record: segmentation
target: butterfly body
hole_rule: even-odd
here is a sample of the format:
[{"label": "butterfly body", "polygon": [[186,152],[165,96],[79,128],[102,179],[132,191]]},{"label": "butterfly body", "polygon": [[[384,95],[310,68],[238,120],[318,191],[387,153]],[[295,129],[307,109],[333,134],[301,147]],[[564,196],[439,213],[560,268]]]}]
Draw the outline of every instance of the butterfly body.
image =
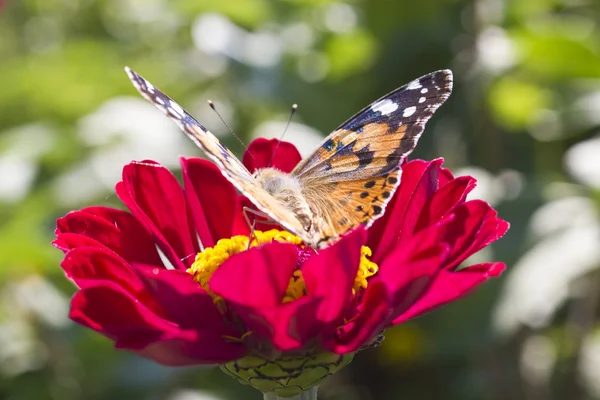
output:
[{"label": "butterfly body", "polygon": [[274,168],[265,168],[257,170],[253,176],[255,177],[257,184],[261,187],[285,208],[291,211],[302,226],[307,235],[311,236],[315,236],[315,218],[309,205],[303,195],[300,181],[292,175],[278,170]]},{"label": "butterfly body", "polygon": [[401,178],[401,164],[414,149],[426,123],[436,110],[450,95],[452,88],[452,73],[448,70],[434,72],[417,79],[379,99],[356,114],[331,133],[311,155],[302,161],[289,174],[271,167],[260,169],[252,174],[219,140],[180,106],[138,74],[126,67],[126,72],[138,91],[180,127],[207,155],[219,168],[225,177],[263,213],[315,249],[328,246],[349,230],[361,225],[367,228],[384,213],[385,208],[397,189]]}]

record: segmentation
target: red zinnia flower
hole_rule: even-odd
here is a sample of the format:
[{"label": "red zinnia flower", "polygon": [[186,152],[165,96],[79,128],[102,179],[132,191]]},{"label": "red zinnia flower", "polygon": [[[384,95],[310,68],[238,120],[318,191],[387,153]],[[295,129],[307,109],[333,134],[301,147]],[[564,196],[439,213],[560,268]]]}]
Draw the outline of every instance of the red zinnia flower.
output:
[{"label": "red zinnia flower", "polygon": [[[491,276],[497,276],[505,266],[501,263],[489,263],[458,269],[461,261],[504,235],[508,226],[486,202],[464,199],[476,183],[472,177],[455,177],[441,165],[443,160],[407,162],[403,167],[401,183],[384,216],[368,231],[358,228],[318,254],[284,231],[256,232],[258,245],[247,250],[249,229],[240,210],[246,202],[213,164],[203,159],[182,159],[184,189],[167,169],[151,161],[126,165],[116,192],[131,212],[102,207],[92,207],[70,213],[58,220],[54,245],[66,253],[61,267],[80,289],[72,299],[70,318],[113,339],[117,348],[127,349],[166,365],[219,364],[242,379],[254,377],[253,384],[262,390],[292,394],[316,384],[330,372],[350,361],[354,352],[372,342],[387,327],[404,321],[460,297]],[[274,378],[258,385],[254,369],[261,368],[261,378],[280,361],[307,357],[323,356],[331,368],[320,377],[311,376],[311,382],[294,381]],[[259,139],[249,145],[254,158],[243,157],[249,170],[267,166],[277,142]],[[293,145],[281,141],[272,165],[288,173],[301,158]]]}]

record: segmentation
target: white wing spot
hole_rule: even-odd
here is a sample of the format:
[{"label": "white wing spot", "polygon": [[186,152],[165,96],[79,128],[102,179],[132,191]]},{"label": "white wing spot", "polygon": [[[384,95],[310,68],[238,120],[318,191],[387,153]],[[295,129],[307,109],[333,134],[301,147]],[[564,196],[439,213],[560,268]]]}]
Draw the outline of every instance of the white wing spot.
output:
[{"label": "white wing spot", "polygon": [[150,82],[146,81],[145,82],[148,92],[153,93],[154,93],[155,89],[155,88]]},{"label": "white wing spot", "polygon": [[420,103],[424,103],[426,100],[426,98],[424,97],[420,97],[418,102]]},{"label": "white wing spot", "polygon": [[405,109],[404,109],[403,113],[403,117],[409,117],[414,114],[416,110],[416,106],[412,106]]},{"label": "white wing spot", "polygon": [[420,92],[423,94],[427,93],[428,91],[428,89],[426,88],[422,88]]},{"label": "white wing spot", "polygon": [[382,115],[388,115],[392,113],[398,109],[398,104],[389,99],[385,99],[371,105],[371,110],[374,112],[381,112]]},{"label": "white wing spot", "polygon": [[408,84],[407,89],[408,90],[415,90],[421,88],[422,86],[419,81],[420,80],[415,80]]},{"label": "white wing spot", "polygon": [[184,113],[184,110],[176,103],[171,101],[168,109],[174,113],[172,114],[174,114],[180,117],[183,117]]}]

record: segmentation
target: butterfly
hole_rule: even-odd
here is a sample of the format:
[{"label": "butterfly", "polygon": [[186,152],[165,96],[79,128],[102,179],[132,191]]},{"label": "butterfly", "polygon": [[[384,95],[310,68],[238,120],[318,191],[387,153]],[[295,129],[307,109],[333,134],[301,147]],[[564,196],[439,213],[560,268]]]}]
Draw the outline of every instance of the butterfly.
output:
[{"label": "butterfly", "polygon": [[367,228],[384,213],[385,208],[399,186],[401,175],[401,164],[414,149],[426,123],[441,104],[450,96],[452,89],[452,71],[440,70],[423,76],[393,91],[369,105],[335,129],[311,155],[301,161],[289,174],[274,168],[263,168],[252,173],[210,132],[179,105],[130,68],[125,67],[126,72],[137,90],[176,124],[219,168],[225,177],[262,212],[271,220],[302,239],[304,243],[316,249],[327,247],[348,231],[361,225]]}]

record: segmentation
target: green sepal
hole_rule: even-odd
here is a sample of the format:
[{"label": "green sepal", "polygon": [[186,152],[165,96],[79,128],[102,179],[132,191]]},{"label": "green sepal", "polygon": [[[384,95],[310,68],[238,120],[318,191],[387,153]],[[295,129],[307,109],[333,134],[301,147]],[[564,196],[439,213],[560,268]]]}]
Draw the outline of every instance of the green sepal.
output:
[{"label": "green sepal", "polygon": [[243,384],[250,385],[264,393],[274,393],[280,397],[292,397],[320,384],[323,380],[351,362],[355,353],[340,354],[326,353],[321,353],[316,355],[300,357],[282,357],[274,360],[270,360],[258,357],[245,357],[220,366],[223,371]]}]

